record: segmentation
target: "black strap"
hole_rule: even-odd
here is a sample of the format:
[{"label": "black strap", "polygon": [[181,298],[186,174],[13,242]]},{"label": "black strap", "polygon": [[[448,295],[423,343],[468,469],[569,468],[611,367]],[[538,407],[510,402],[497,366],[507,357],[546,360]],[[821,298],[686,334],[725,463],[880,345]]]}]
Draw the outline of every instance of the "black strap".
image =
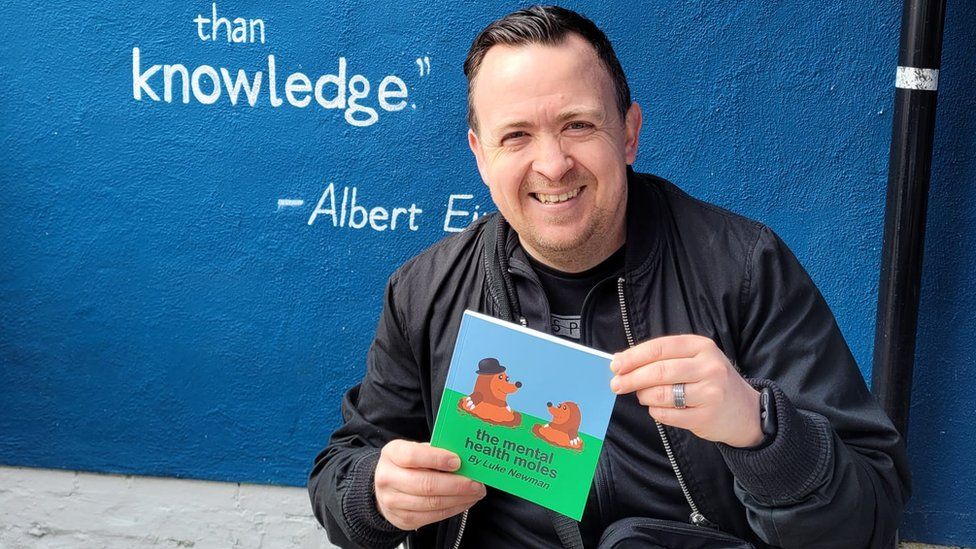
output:
[{"label": "black strap", "polygon": [[570,518],[551,510],[547,509],[553,525],[562,545],[568,549],[583,549],[584,546],[578,522]]},{"label": "black strap", "polygon": [[[499,212],[486,225],[483,230],[484,248],[484,261],[488,291],[498,310],[498,314],[502,319],[518,323],[521,312],[513,282],[508,271],[508,260],[505,248],[508,225]],[[583,549],[583,542],[578,522],[554,511],[547,509],[556,533],[562,545],[568,549]]]},{"label": "black strap", "polygon": [[508,270],[508,259],[505,247],[507,238],[508,224],[500,213],[494,213],[492,219],[486,223],[483,231],[484,249],[483,256],[489,293],[498,310],[498,316],[505,320],[516,323],[520,323],[521,311],[515,288]]},{"label": "black strap", "polygon": [[500,214],[494,214],[492,219],[487,222],[482,231],[482,238],[484,242],[483,251],[483,261],[488,292],[500,318],[511,321],[513,316],[510,304],[504,286],[504,279],[501,274],[501,269],[496,259],[497,255],[498,227]]}]

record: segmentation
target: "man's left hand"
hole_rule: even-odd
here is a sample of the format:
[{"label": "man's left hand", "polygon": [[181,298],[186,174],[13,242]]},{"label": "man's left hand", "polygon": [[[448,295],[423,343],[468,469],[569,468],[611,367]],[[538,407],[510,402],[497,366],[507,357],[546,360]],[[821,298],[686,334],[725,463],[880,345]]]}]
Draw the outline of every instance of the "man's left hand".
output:
[{"label": "man's left hand", "polygon": [[[694,335],[677,335],[651,339],[613,356],[610,369],[617,375],[611,380],[611,389],[618,394],[635,392],[639,402],[648,407],[649,414],[660,423],[688,430],[701,438],[741,448],[759,445],[763,438],[759,414],[759,393],[742,378],[724,354],[710,338]],[[677,383],[684,383],[685,408],[675,408],[673,385]]]}]

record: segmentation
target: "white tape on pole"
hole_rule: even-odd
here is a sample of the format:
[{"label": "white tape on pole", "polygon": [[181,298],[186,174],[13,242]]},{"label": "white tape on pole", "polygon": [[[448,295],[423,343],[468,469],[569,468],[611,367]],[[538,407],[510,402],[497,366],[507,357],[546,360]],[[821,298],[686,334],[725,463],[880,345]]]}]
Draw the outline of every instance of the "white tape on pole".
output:
[{"label": "white tape on pole", "polygon": [[910,67],[898,66],[896,76],[896,87],[904,89],[935,91],[938,89],[939,70]]}]

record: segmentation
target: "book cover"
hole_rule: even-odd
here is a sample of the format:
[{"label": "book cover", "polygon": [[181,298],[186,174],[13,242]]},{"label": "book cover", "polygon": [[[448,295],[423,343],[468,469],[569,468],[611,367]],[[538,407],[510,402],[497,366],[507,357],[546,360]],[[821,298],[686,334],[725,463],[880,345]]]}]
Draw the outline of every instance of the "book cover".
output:
[{"label": "book cover", "polygon": [[463,462],[458,473],[551,509],[577,520],[581,519],[616,397],[609,388],[611,355],[540,332],[471,311],[464,312],[430,444],[456,452]]}]

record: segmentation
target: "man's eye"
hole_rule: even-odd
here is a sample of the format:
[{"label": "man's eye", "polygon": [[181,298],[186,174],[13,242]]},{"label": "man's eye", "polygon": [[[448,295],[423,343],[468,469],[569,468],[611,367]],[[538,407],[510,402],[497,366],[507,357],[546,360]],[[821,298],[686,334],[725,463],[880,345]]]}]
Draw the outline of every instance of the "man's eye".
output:
[{"label": "man's eye", "polygon": [[574,121],[567,124],[566,129],[571,130],[585,130],[589,129],[593,127],[593,125],[587,122],[579,121]]},{"label": "man's eye", "polygon": [[504,144],[509,141],[513,140],[517,140],[527,135],[526,132],[520,131],[512,132],[505,134],[500,141]]}]

